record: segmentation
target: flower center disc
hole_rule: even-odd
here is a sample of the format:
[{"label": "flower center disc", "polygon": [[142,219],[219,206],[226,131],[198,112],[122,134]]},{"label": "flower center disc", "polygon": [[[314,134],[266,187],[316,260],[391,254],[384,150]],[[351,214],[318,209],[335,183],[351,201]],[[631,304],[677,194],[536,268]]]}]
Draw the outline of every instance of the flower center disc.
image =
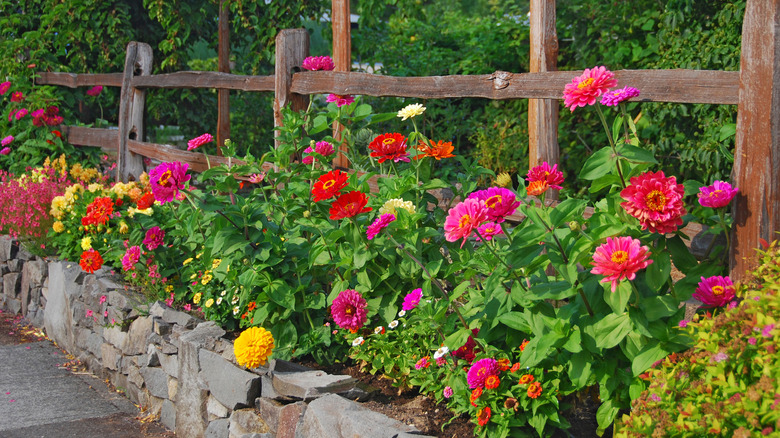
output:
[{"label": "flower center disc", "polygon": [[169,181],[172,176],[172,174],[170,170],[166,170],[160,177],[158,183],[159,185],[167,187],[171,185]]},{"label": "flower center disc", "polygon": [[666,205],[667,199],[665,195],[661,191],[657,190],[653,190],[645,196],[645,202],[648,208],[653,211],[662,211]]},{"label": "flower center disc", "polygon": [[489,208],[493,208],[497,204],[502,204],[502,196],[500,195],[494,195],[486,200],[485,205]]},{"label": "flower center disc", "polygon": [[718,286],[714,286],[712,289],[713,294],[718,296],[723,294],[724,292],[725,291],[723,286],[717,285]]},{"label": "flower center disc", "polygon": [[335,180],[329,180],[323,183],[323,189],[327,190],[331,188],[334,184],[335,186]]},{"label": "flower center disc", "polygon": [[464,228],[471,224],[471,219],[470,215],[466,214],[461,217],[459,223],[459,228]]},{"label": "flower center disc", "polygon": [[577,87],[579,88],[577,89],[582,89],[586,87],[591,85],[594,81],[594,78],[589,78],[584,81],[580,82]]},{"label": "flower center disc", "polygon": [[385,138],[382,142],[383,144],[388,145],[395,143],[395,139],[393,138]]},{"label": "flower center disc", "polygon": [[615,263],[623,263],[627,261],[628,259],[628,253],[625,251],[619,250],[612,253],[611,257],[611,261]]},{"label": "flower center disc", "polygon": [[345,310],[345,314],[348,315],[352,315],[354,312],[354,308],[351,306],[347,306]]}]

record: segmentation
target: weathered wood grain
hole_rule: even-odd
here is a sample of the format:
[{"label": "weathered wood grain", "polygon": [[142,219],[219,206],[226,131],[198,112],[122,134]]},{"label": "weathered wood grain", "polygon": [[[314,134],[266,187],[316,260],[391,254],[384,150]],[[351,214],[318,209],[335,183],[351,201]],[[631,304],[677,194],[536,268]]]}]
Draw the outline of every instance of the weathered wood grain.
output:
[{"label": "weathered wood grain", "polygon": [[79,74],[59,72],[38,72],[39,77],[34,81],[39,85],[56,85],[65,86],[71,88],[83,87],[100,85],[105,86],[121,87],[122,83],[122,73],[94,74]]},{"label": "weathered wood grain", "polygon": [[[333,58],[335,67],[335,71],[346,72],[351,71],[351,35],[350,4],[350,0],[332,0],[332,17],[333,41],[332,45],[333,49]],[[346,154],[349,147],[345,144],[340,146],[338,152],[335,156],[333,162],[334,166],[348,168],[350,164]],[[337,140],[341,140],[341,133],[342,127],[338,122],[334,122],[333,127],[333,137]]]},{"label": "weathered wood grain", "polygon": [[[219,0],[218,43],[218,70],[222,73],[230,73],[230,67],[229,62],[230,54],[229,29],[229,15],[228,4],[223,0]],[[218,116],[216,137],[217,155],[223,156],[222,148],[226,139],[230,138],[229,90],[225,89],[218,89]]]},{"label": "weathered wood grain", "polygon": [[[305,109],[309,100],[309,96],[296,95],[291,90],[293,69],[301,67],[303,60],[309,55],[309,35],[305,29],[286,29],[279,32],[276,38],[276,47],[274,89],[275,96],[273,106],[275,126],[282,126],[283,118],[280,110],[289,104],[293,110],[299,111]],[[278,147],[278,139],[274,142]]]},{"label": "weathered wood grain", "polygon": [[116,148],[118,140],[118,130],[114,129],[98,128],[92,128],[77,126],[61,125],[60,129],[63,134],[70,143],[77,146],[98,147],[107,151],[111,151],[116,152]]},{"label": "weathered wood grain", "polygon": [[145,99],[145,91],[132,86],[132,80],[134,76],[146,76],[151,74],[153,57],[151,48],[147,43],[130,42],[128,46],[125,63],[120,97],[117,154],[117,181],[137,180],[143,172],[143,157],[127,150],[127,140],[143,139],[144,130],[143,123],[143,118]]},{"label": "weathered wood grain", "polygon": [[[419,77],[395,77],[355,72],[316,71],[312,72],[298,72],[293,75],[292,92],[302,94],[320,94],[324,93],[427,98],[449,98],[480,97],[498,100],[530,98],[543,99],[561,99],[564,86],[583,71],[569,71],[526,73],[513,73],[499,71],[489,75],[462,75]],[[631,100],[640,101],[726,104],[737,104],[739,87],[739,72],[676,69],[672,70],[626,70],[614,71],[620,84],[639,88],[643,94]]]},{"label": "weathered wood grain", "polygon": [[204,71],[184,71],[178,72],[133,78],[132,85],[137,88],[202,88],[225,89],[247,91],[274,91],[274,76],[253,76]]}]

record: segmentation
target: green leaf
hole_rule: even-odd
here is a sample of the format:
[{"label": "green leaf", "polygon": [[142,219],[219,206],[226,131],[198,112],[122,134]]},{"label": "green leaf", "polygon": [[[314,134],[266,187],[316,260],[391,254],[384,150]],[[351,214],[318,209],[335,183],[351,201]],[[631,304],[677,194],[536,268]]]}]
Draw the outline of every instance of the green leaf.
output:
[{"label": "green leaf", "polygon": [[670,316],[677,312],[679,308],[677,300],[670,295],[665,295],[661,296],[656,296],[642,299],[639,303],[639,307],[644,313],[648,321],[651,322],[666,317]]},{"label": "green leaf", "polygon": [[292,355],[292,351],[295,347],[297,343],[297,332],[295,327],[292,322],[288,320],[272,325],[271,330],[270,330],[274,338],[275,348],[273,352],[273,357],[277,359],[289,359]]},{"label": "green leaf", "polygon": [[555,343],[564,337],[562,334],[554,331],[551,331],[539,336],[534,337],[527,345],[521,356],[520,361],[524,366],[533,367],[543,360],[548,357],[548,353]]},{"label": "green leaf", "polygon": [[308,134],[315,134],[325,130],[329,127],[328,121],[327,117],[323,115],[320,115],[314,118],[313,127],[309,130]]},{"label": "green leaf", "polygon": [[579,327],[575,326],[569,335],[567,340],[562,347],[564,349],[572,353],[578,353],[582,351],[582,340],[581,333]]},{"label": "green leaf", "polygon": [[617,146],[618,151],[620,155],[629,161],[635,163],[649,163],[656,164],[657,162],[653,153],[653,152],[634,146],[626,144]]},{"label": "green leaf", "polygon": [[583,351],[572,355],[569,362],[568,373],[571,382],[575,385],[575,389],[583,388],[588,385],[590,377],[592,374],[592,363],[593,359],[590,353],[586,351]]},{"label": "green leaf", "polygon": [[461,328],[461,329],[447,337],[444,341],[444,344],[452,351],[456,350],[464,345],[472,333],[470,329],[465,328]]},{"label": "green leaf", "polygon": [[586,201],[573,198],[568,198],[556,206],[550,213],[551,224],[552,228],[557,228],[572,220],[582,218],[582,213],[585,209]]},{"label": "green leaf", "polygon": [[629,281],[621,281],[618,286],[615,292],[611,292],[611,285],[608,283],[602,283],[604,290],[604,300],[616,314],[622,314],[625,310],[626,305],[631,297],[632,291],[632,287]]},{"label": "green leaf", "polygon": [[671,268],[671,262],[669,253],[665,251],[661,251],[653,256],[653,264],[648,265],[645,277],[648,285],[653,291],[659,291],[662,287],[666,285],[670,278]]},{"label": "green leaf", "polygon": [[602,176],[606,175],[612,171],[617,159],[613,154],[610,147],[603,147],[590,156],[586,161],[580,173],[579,178],[589,180],[594,180]]},{"label": "green leaf", "polygon": [[681,271],[685,272],[697,266],[699,261],[693,256],[688,248],[679,236],[676,235],[671,238],[667,239],[666,243],[673,260],[674,265]]},{"label": "green leaf", "polygon": [[534,284],[526,294],[525,296],[529,299],[550,299],[561,300],[576,295],[576,291],[568,281],[559,281],[558,282],[544,283],[540,283]]},{"label": "green leaf", "polygon": [[507,312],[498,316],[498,320],[505,325],[516,330],[527,333],[531,331],[531,328],[522,312]]},{"label": "green leaf", "polygon": [[613,313],[608,315],[592,326],[597,348],[611,348],[617,345],[631,330],[632,325],[628,314],[622,314],[618,315]]},{"label": "green leaf", "polygon": [[614,421],[616,416],[619,411],[619,407],[613,405],[613,399],[606,399],[602,404],[597,411],[596,416],[597,421],[598,425],[597,433],[600,437],[604,432]]},{"label": "green leaf", "polygon": [[390,120],[397,116],[397,112],[392,112],[388,113],[385,113],[375,114],[370,117],[370,120],[369,125],[372,124]]},{"label": "green leaf", "polygon": [[645,347],[642,352],[637,355],[632,362],[632,372],[634,376],[637,376],[645,371],[657,361],[666,357],[670,352],[663,348],[659,342],[654,340],[649,342]]},{"label": "green leaf", "polygon": [[736,135],[736,124],[729,123],[723,125],[720,130],[719,141],[722,142],[731,137]]}]

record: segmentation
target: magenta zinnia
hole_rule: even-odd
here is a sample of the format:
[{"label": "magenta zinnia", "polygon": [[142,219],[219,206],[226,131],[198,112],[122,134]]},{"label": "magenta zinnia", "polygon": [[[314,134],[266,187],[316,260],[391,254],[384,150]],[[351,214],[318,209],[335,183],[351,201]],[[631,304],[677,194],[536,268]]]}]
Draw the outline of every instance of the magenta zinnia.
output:
[{"label": "magenta zinnia", "polygon": [[332,102],[336,103],[336,106],[339,107],[349,105],[355,101],[354,97],[350,95],[329,94],[327,98],[326,97],[326,102]]},{"label": "magenta zinnia", "polygon": [[331,57],[327,56],[308,56],[302,63],[302,68],[312,71],[322,70],[327,71],[334,70],[335,66],[333,61]]},{"label": "magenta zinnia", "polygon": [[723,307],[735,298],[735,289],[730,278],[721,276],[713,276],[708,278],[701,277],[701,280],[692,296],[700,301],[705,305],[717,307]]},{"label": "magenta zinnia", "polygon": [[135,264],[139,262],[141,253],[141,249],[140,246],[132,246],[127,249],[121,261],[122,261],[123,270],[126,271],[135,270]]},{"label": "magenta zinnia", "polygon": [[488,219],[487,207],[483,201],[473,198],[469,198],[450,209],[444,225],[445,237],[447,241],[452,242],[456,241],[463,237],[462,247],[466,240],[471,234],[473,230]]},{"label": "magenta zinnia", "polygon": [[331,314],[336,324],[341,328],[355,332],[363,326],[367,319],[367,302],[359,292],[355,290],[347,289],[339,294],[334,300],[331,307]]},{"label": "magenta zinnia", "polygon": [[631,87],[626,86],[622,89],[614,90],[606,92],[602,97],[601,104],[607,106],[615,106],[624,101],[629,99],[633,97],[639,96],[640,92],[638,89]]},{"label": "magenta zinnia", "polygon": [[516,198],[515,193],[505,188],[499,187],[492,187],[471,193],[468,197],[480,200],[484,202],[488,219],[497,223],[503,222],[507,216],[512,215],[521,204]]},{"label": "magenta zinnia", "polygon": [[538,181],[542,181],[546,183],[546,188],[550,188],[559,190],[563,189],[561,185],[564,181],[564,177],[561,171],[559,171],[556,163],[552,167],[546,162],[543,163],[530,169],[527,175],[526,181],[533,183]]},{"label": "magenta zinnia", "polygon": [[478,227],[478,236],[476,237],[477,241],[481,241],[480,237],[487,241],[491,241],[494,236],[501,234],[503,234],[503,230],[499,224],[491,221],[492,222],[487,222]]},{"label": "magenta zinnia", "polygon": [[592,273],[606,276],[601,282],[611,282],[611,291],[615,292],[619,281],[623,279],[633,280],[636,276],[636,272],[647,267],[653,260],[648,259],[649,249],[647,246],[642,246],[640,240],[627,236],[622,237],[608,237],[606,243],[599,246],[594,253],[592,265],[594,265]]},{"label": "magenta zinnia", "polygon": [[98,96],[102,91],[103,87],[99,85],[98,85],[89,89],[86,93],[88,95],[94,97]]},{"label": "magenta zinnia", "polygon": [[585,69],[582,75],[574,78],[570,84],[566,84],[563,95],[565,107],[569,108],[573,112],[576,107],[583,107],[587,105],[593,105],[598,97],[607,92],[609,88],[617,86],[617,82],[613,73],[602,66],[591,69]]},{"label": "magenta zinnia", "polygon": [[415,289],[404,297],[404,301],[402,307],[403,311],[408,311],[414,309],[419,303],[422,297],[422,289],[420,288]]},{"label": "magenta zinnia", "polygon": [[382,214],[368,227],[366,232],[368,240],[371,240],[375,237],[385,228],[392,222],[396,220],[395,215],[391,214]]},{"label": "magenta zinnia", "polygon": [[152,188],[152,192],[156,200],[162,203],[172,202],[177,197],[180,190],[184,189],[184,183],[190,180],[191,176],[186,174],[188,164],[179,162],[172,162],[168,163],[162,163],[150,171],[149,175]]},{"label": "magenta zinnia", "polygon": [[728,182],[719,181],[715,181],[712,185],[701,187],[698,196],[699,203],[704,207],[719,208],[727,206],[735,196],[739,189],[731,186]]},{"label": "magenta zinnia", "polygon": [[682,184],[677,184],[675,176],[665,177],[663,171],[655,172],[650,171],[630,179],[630,185],[621,191],[620,196],[627,201],[621,203],[628,213],[638,219],[643,230],[663,234],[676,231],[678,226],[682,224],[682,217],[686,212],[683,203],[684,189]]},{"label": "magenta zinnia", "polygon": [[187,150],[190,151],[196,149],[204,144],[208,143],[213,141],[213,137],[210,133],[205,133],[201,135],[188,141],[188,146]]},{"label": "magenta zinnia", "polygon": [[0,95],[4,95],[8,90],[11,86],[11,82],[7,81],[5,82],[0,83]]},{"label": "magenta zinnia", "polygon": [[147,231],[144,239],[142,243],[146,245],[149,250],[154,250],[159,246],[163,244],[165,233],[159,226],[154,226]]},{"label": "magenta zinnia", "polygon": [[467,382],[470,389],[481,388],[485,388],[485,382],[489,376],[497,376],[499,373],[499,369],[496,360],[491,358],[485,358],[477,361],[471,366],[467,373]]}]

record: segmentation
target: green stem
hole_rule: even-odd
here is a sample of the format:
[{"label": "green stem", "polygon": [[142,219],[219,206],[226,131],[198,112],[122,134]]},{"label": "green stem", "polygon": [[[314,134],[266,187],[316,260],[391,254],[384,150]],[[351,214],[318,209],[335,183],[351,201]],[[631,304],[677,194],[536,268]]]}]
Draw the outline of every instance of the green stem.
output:
[{"label": "green stem", "polygon": [[623,130],[624,128],[625,141],[628,142],[630,141],[629,127],[628,124],[629,116],[627,112],[626,107],[624,103],[620,103],[619,106],[622,116],[623,116],[622,120]]},{"label": "green stem", "polygon": [[586,297],[582,288],[577,286],[577,290],[585,305],[587,311],[590,316],[593,317],[594,313],[587,298]]},{"label": "green stem", "polygon": [[[728,257],[730,245],[730,235],[729,228],[725,220],[725,213],[722,208],[718,208],[717,211],[719,217],[720,223],[724,231],[726,239],[726,247],[724,251],[725,256]],[[713,239],[714,242],[714,236]]]},{"label": "green stem", "polygon": [[633,282],[629,280],[629,284],[631,285],[634,297],[635,297],[635,303],[637,306],[641,298],[640,294],[638,290]]},{"label": "green stem", "polygon": [[617,151],[615,143],[609,128],[605,117],[599,105],[595,105],[598,115],[606,132],[609,142],[614,154],[617,158],[616,165],[617,169],[621,182],[623,188],[626,188],[626,183],[622,171],[620,163],[620,156]]},{"label": "green stem", "polygon": [[513,240],[506,226],[506,222],[502,222],[499,224],[504,234],[507,238],[510,245],[513,243]]}]

